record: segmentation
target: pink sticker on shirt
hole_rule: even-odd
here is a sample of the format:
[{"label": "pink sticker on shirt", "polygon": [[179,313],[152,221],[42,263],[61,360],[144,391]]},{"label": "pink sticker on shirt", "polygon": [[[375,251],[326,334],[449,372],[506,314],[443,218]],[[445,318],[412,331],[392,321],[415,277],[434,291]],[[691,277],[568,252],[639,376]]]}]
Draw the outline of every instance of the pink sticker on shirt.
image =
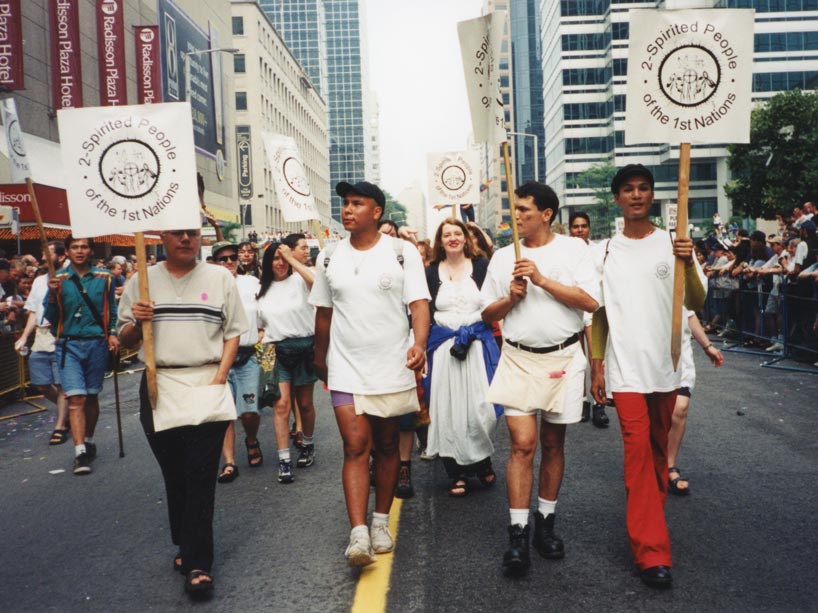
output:
[{"label": "pink sticker on shirt", "polygon": [[204,291],[201,295],[201,299],[204,301],[207,301],[208,299],[208,294],[205,292]]}]

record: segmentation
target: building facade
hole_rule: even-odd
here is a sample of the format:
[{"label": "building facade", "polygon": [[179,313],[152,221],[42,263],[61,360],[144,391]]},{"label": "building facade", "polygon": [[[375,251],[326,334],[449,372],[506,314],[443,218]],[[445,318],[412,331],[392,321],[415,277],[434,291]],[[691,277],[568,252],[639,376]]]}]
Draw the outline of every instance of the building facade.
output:
[{"label": "building facade", "polygon": [[325,91],[327,75],[327,55],[324,8],[324,0],[258,0],[258,3],[282,38],[308,74],[313,85],[321,94]]},{"label": "building facade", "polygon": [[252,194],[242,202],[250,205],[251,214],[245,218],[247,233],[254,231],[258,233],[311,231],[309,222],[286,223],[282,215],[262,138],[263,132],[292,137],[296,142],[303,161],[305,173],[318,206],[321,226],[330,226],[329,195],[329,169],[326,102],[312,85],[308,75],[277,31],[268,17],[255,0],[232,0],[233,43],[239,51],[234,57],[236,122],[237,130],[250,135]]},{"label": "building facade", "polygon": [[[778,92],[795,88],[816,89],[818,81],[818,0],[661,0],[639,1],[593,0],[541,0],[542,26],[541,30],[545,135],[546,181],[556,190],[564,206],[562,219],[567,221],[568,211],[596,203],[593,186],[584,183],[582,173],[591,167],[608,163],[619,166],[629,163],[641,163],[651,168],[656,178],[656,198],[653,214],[659,218],[667,204],[676,202],[678,173],[678,148],[666,144],[624,146],[624,126],[629,26],[628,11],[640,8],[752,8],[756,10],[753,99],[762,101]],[[707,223],[717,211],[724,220],[731,216],[731,205],[722,188],[730,179],[727,163],[727,150],[725,145],[698,145],[693,147],[690,173],[689,218],[694,225]],[[612,213],[607,219],[596,219],[591,224],[613,227]]]}]

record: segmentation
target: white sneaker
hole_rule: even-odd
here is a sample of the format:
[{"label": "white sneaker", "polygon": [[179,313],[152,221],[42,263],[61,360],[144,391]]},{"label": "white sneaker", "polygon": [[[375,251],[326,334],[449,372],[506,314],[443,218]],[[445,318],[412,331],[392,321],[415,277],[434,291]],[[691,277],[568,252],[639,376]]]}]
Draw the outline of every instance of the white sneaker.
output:
[{"label": "white sneaker", "polygon": [[349,545],[346,549],[345,554],[346,559],[349,566],[365,566],[376,562],[369,535],[365,531],[360,531],[356,533],[351,533]]},{"label": "white sneaker", "polygon": [[780,343],[776,342],[770,346],[764,351],[769,352],[778,352],[782,350],[784,346]]},{"label": "white sneaker", "polygon": [[392,552],[394,548],[394,543],[393,538],[389,530],[387,525],[373,525],[370,530],[370,535],[372,548],[376,554],[380,554]]}]

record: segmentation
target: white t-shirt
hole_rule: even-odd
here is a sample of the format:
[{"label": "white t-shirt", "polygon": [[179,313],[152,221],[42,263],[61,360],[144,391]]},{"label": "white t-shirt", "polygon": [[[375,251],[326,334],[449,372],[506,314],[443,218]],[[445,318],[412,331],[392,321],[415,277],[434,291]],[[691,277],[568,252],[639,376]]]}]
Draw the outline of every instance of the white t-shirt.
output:
[{"label": "white t-shirt", "polygon": [[[645,393],[673,391],[680,386],[680,370],[674,371],[670,354],[673,287],[675,259],[672,253],[672,241],[668,232],[657,228],[653,233],[643,239],[630,239],[618,233],[606,247],[596,253],[596,266],[602,287],[600,306],[605,306],[609,329],[609,334],[605,357],[606,384],[608,391]],[[695,258],[694,263],[705,287],[707,283]]]},{"label": "white t-shirt", "polygon": [[278,342],[287,338],[301,338],[314,336],[315,309],[308,302],[310,291],[300,274],[294,272],[290,276],[281,281],[274,281],[263,296],[258,300],[259,318],[259,324],[265,331],[264,342]]},{"label": "white t-shirt", "polygon": [[257,319],[257,296],[260,284],[259,280],[255,277],[251,275],[237,275],[235,278],[239,294],[249,325],[248,330],[241,335],[240,342],[240,346],[246,347],[255,345],[258,340],[258,331],[259,327]]},{"label": "white t-shirt", "polygon": [[36,325],[41,326],[48,326],[51,324],[44,317],[45,308],[44,307],[44,301],[48,292],[48,281],[49,277],[46,273],[38,277],[33,281],[31,290],[24,306],[26,311],[35,313],[36,320]]},{"label": "white t-shirt", "polygon": [[392,241],[399,240],[381,234],[378,243],[366,252],[353,249],[347,237],[338,243],[325,269],[323,252],[317,257],[316,275],[309,301],[313,306],[333,308],[327,364],[329,375],[328,385],[331,390],[368,395],[393,393],[407,390],[415,386],[415,374],[406,367],[406,353],[410,346],[409,325],[406,306],[414,301],[430,299],[423,264],[418,251],[410,245],[403,244],[404,268],[399,264]]},{"label": "white t-shirt", "polygon": [[680,374],[680,387],[687,387],[692,391],[695,385],[696,373],[693,352],[693,343],[692,334],[689,325],[690,318],[696,314],[683,307],[682,336],[681,353],[679,365]]},{"label": "white t-shirt", "polygon": [[796,252],[793,260],[795,264],[800,265],[804,269],[806,261],[809,254],[809,245],[805,240],[801,240],[796,247]]},{"label": "white t-shirt", "polygon": [[[560,344],[574,334],[584,330],[583,310],[566,307],[549,293],[529,282],[525,298],[515,305],[503,319],[503,338],[532,347],[548,347]],[[533,261],[542,275],[564,285],[579,287],[597,301],[599,286],[595,279],[591,249],[582,239],[555,234],[553,240],[546,245],[532,249],[521,244],[521,257]],[[481,290],[483,308],[509,295],[515,259],[513,244],[495,252],[489,264],[487,274]]]}]

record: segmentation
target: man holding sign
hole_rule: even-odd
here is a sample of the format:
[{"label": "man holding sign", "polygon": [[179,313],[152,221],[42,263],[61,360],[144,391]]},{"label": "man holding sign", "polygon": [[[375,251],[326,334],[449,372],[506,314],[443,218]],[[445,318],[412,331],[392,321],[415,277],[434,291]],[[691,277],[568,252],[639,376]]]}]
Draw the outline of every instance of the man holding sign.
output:
[{"label": "man holding sign", "polygon": [[693,241],[689,238],[672,239],[669,233],[653,225],[649,217],[654,197],[654,177],[645,166],[630,164],[619,170],[612,181],[612,193],[624,216],[625,228],[597,252],[596,268],[601,282],[601,307],[594,315],[592,329],[592,392],[596,402],[605,405],[608,393],[612,393],[619,418],[624,446],[624,467],[627,496],[627,526],[632,552],[643,581],[652,588],[671,585],[671,548],[663,510],[668,487],[667,450],[668,437],[681,373],[673,368],[670,351],[674,256],[685,261],[685,306],[694,311],[704,305],[706,282],[693,256]]}]

